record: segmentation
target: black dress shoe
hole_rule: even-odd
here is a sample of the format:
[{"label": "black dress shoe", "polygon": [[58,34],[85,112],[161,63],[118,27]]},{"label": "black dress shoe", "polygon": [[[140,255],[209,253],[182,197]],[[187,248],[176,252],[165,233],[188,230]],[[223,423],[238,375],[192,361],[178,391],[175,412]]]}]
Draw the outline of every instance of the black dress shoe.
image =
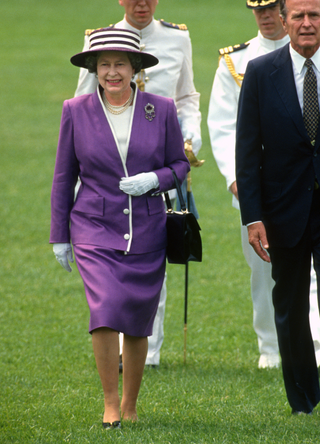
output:
[{"label": "black dress shoe", "polygon": [[120,374],[124,371],[123,370],[122,355],[123,354],[120,354],[119,359],[119,372]]},{"label": "black dress shoe", "polygon": [[120,421],[115,421],[111,423],[109,422],[103,422],[102,424],[104,429],[120,429],[121,427],[121,421],[119,420]]},{"label": "black dress shoe", "polygon": [[312,415],[313,412],[311,411],[312,412],[297,411],[293,409],[292,410],[292,414],[295,415]]}]

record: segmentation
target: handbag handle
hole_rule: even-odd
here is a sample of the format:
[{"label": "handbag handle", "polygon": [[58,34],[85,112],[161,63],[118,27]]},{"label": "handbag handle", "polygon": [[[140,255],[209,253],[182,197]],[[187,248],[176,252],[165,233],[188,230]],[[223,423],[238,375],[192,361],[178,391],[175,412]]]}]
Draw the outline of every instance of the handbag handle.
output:
[{"label": "handbag handle", "polygon": [[[187,213],[187,210],[185,202],[183,198],[182,191],[177,177],[175,171],[171,168],[172,173],[174,178],[175,183],[175,187],[177,191],[178,196],[180,203],[181,210],[183,213]],[[171,202],[167,191],[164,194],[165,196],[167,211],[171,212],[173,211]]]}]

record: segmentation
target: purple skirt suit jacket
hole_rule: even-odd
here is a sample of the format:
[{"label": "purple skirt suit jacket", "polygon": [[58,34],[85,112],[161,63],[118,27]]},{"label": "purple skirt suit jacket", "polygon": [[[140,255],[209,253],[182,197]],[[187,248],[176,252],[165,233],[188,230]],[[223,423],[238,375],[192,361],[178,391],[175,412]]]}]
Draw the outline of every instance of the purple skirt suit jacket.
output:
[{"label": "purple skirt suit jacket", "polygon": [[[190,168],[189,163],[184,153],[184,146],[174,103],[171,99],[141,92],[137,89],[134,102],[133,119],[127,158],[124,163],[119,153],[116,142],[103,110],[98,89],[95,93],[77,97],[64,102],[51,198],[52,214],[50,243],[66,243],[94,245],[135,254],[141,254],[166,248],[166,212],[161,193],[174,187],[173,177],[170,168],[174,169],[180,181],[183,181]],[[155,172],[159,180],[159,189],[137,197],[127,195],[119,189],[119,181],[123,177],[151,171]],[[155,115],[152,120],[147,120],[145,108],[148,103],[154,106]],[[74,189],[79,175],[82,184],[74,202]]]}]

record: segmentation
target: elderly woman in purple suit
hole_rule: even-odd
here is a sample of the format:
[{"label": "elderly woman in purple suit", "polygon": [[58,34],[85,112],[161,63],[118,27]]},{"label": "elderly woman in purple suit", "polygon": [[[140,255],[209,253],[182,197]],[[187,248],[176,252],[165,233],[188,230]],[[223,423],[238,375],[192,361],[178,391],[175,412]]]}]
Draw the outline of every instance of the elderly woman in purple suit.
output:
[{"label": "elderly woman in purple suit", "polygon": [[[166,213],[161,193],[174,187],[172,168],[182,183],[189,169],[175,107],[173,100],[138,91],[131,79],[141,69],[153,66],[159,62],[154,56],[140,51],[138,34],[128,30],[105,28],[93,32],[90,37],[90,49],[71,58],[71,63],[79,67],[84,67],[97,74],[99,85],[95,93],[64,101],[51,197],[52,215],[50,238],[57,260],[68,271],[72,271],[69,262],[73,262],[71,242],[79,271],[83,280],[90,313],[89,331],[92,335],[93,350],[104,393],[104,408],[103,427],[108,428],[119,428],[121,419],[137,421],[136,405],[142,378],[147,350],[147,337],[151,334],[165,272],[166,256]],[[118,392],[119,368],[119,332],[124,332],[123,359],[123,390],[121,404]],[[76,199],[74,190],[79,176],[81,183]]]}]

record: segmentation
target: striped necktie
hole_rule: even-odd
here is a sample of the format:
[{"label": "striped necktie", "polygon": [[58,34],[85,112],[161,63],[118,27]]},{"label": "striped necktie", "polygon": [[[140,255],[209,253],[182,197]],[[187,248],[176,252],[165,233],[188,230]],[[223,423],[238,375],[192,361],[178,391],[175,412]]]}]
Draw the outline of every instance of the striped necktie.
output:
[{"label": "striped necktie", "polygon": [[313,63],[310,58],[305,61],[305,65],[307,69],[304,79],[303,88],[303,117],[304,123],[312,145],[316,144],[315,143],[319,121],[319,107],[317,87],[317,79],[314,71],[312,67]]}]

